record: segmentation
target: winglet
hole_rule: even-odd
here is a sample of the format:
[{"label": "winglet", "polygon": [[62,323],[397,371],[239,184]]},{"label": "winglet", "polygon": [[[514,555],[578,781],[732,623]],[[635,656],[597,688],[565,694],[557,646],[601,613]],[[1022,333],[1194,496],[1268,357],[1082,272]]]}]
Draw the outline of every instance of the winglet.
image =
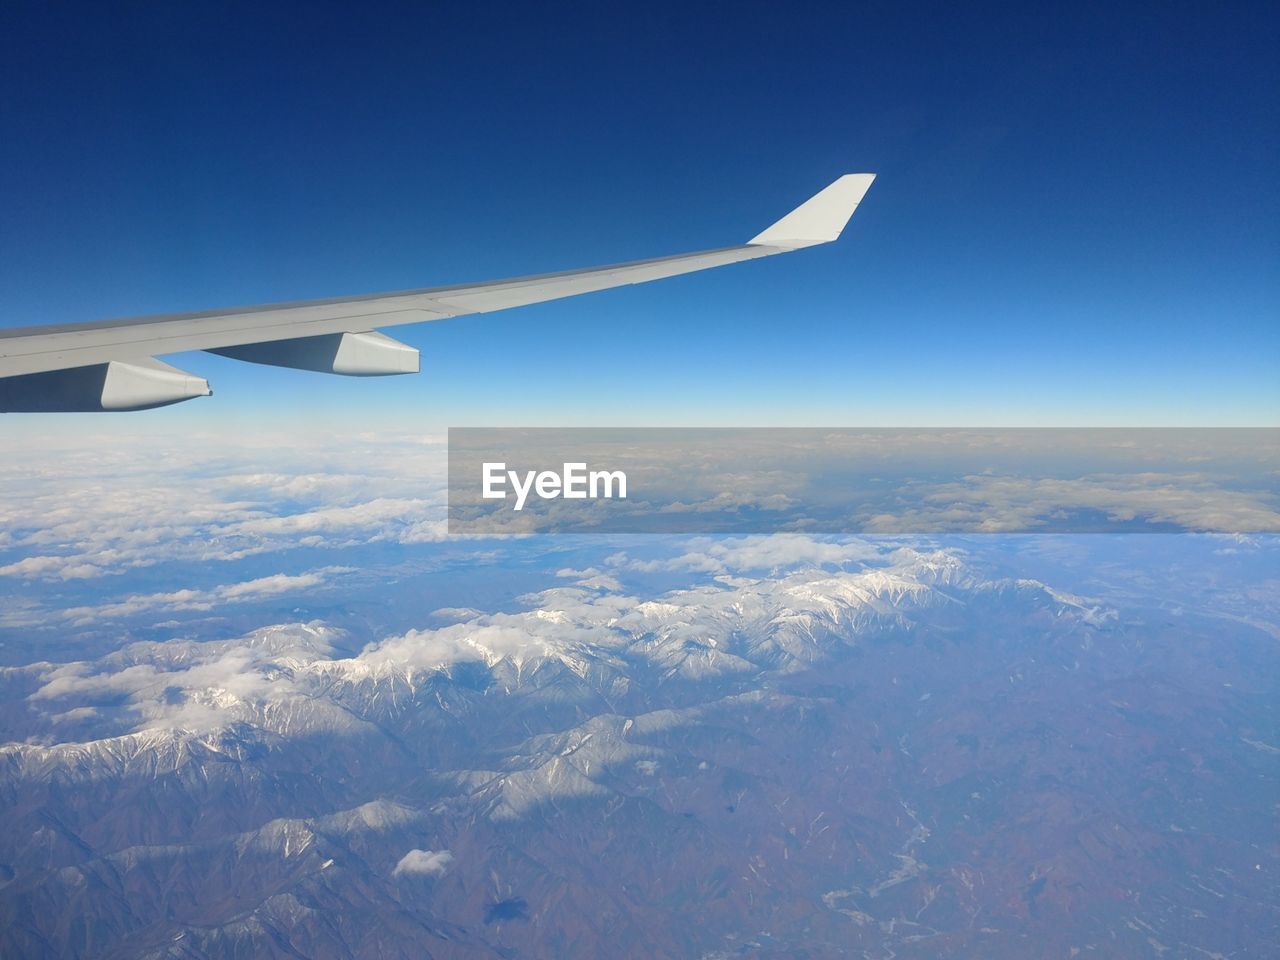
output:
[{"label": "winglet", "polygon": [[875,174],[849,174],[841,177],[749,241],[749,245],[762,245],[789,248],[796,248],[825,243],[837,239],[875,178]]}]

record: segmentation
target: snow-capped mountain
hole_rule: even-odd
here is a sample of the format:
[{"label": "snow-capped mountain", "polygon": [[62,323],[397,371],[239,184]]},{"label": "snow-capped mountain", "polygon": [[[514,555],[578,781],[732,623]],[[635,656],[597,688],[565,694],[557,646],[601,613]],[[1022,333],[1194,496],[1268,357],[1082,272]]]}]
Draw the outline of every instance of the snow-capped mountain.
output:
[{"label": "snow-capped mountain", "polygon": [[[1134,820],[1103,829],[1109,812],[1076,786],[1176,748],[1125,705],[1125,683],[1151,658],[1152,640],[1127,613],[1032,580],[990,577],[955,551],[887,547],[858,562],[792,562],[763,575],[745,561],[692,588],[644,594],[594,570],[527,597],[509,611],[435,610],[436,625],[385,638],[360,638],[321,622],[276,624],[232,640],[137,642],[92,661],[7,668],[2,706],[11,741],[0,749],[0,788],[7,826],[0,839],[5,955],[96,957],[305,956],[703,956],[807,948],[822,956],[869,948],[919,956],[986,943],[995,955],[1013,955],[1028,910],[1066,910],[1119,898],[1148,880],[1148,857],[1195,856]],[[990,872],[981,849],[987,844],[1018,847],[1004,858],[1026,872]],[[1171,888],[1168,937],[1185,934],[1178,892]],[[1037,783],[1056,782],[1054,807],[1037,807]],[[1136,737],[1101,760],[1097,743],[1118,735]],[[1079,837],[1061,850],[1046,839],[1064,829]],[[1016,840],[993,831],[998,822],[1015,823]]]}]

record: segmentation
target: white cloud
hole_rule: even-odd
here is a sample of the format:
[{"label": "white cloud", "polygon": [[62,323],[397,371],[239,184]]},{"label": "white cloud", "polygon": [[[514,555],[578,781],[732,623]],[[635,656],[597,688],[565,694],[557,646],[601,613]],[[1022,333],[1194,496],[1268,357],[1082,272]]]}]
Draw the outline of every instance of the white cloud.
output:
[{"label": "white cloud", "polygon": [[101,574],[101,568],[88,563],[81,563],[74,557],[50,556],[32,556],[0,567],[0,576],[17,576],[27,578],[57,578],[65,580],[91,578]]},{"label": "white cloud", "polygon": [[[445,538],[445,458],[442,446],[410,438],[336,441],[281,438],[272,443],[246,439],[238,446],[175,443],[163,459],[153,456],[154,438],[118,438],[102,448],[85,439],[85,449],[70,453],[56,445],[26,450],[21,460],[0,468],[0,550],[21,555],[0,563],[0,577],[57,582],[83,580],[174,561],[227,562],[302,546],[340,549],[375,542],[423,543]],[[249,461],[259,466],[251,473],[242,469]]]},{"label": "white cloud", "polygon": [[413,849],[404,855],[392,871],[392,877],[411,876],[439,876],[445,872],[454,859],[453,854],[448,850],[435,851],[419,849]]},{"label": "white cloud", "polygon": [[1131,474],[1102,474],[1069,479],[995,475],[972,475],[955,482],[917,485],[908,492],[909,507],[869,518],[867,531],[884,533],[959,530],[995,533],[1043,529],[1073,510],[1095,511],[1116,523],[1169,524],[1181,529],[1213,531],[1280,531],[1280,514],[1273,496],[1264,492],[1225,489],[1210,478],[1196,474],[1135,473]]},{"label": "white cloud", "polygon": [[[100,605],[72,607],[52,614],[46,613],[41,616],[56,616],[77,625],[83,625],[124,618],[151,611],[210,611],[223,604],[245,602],[293,592],[300,592],[324,585],[336,576],[351,572],[351,567],[327,567],[297,575],[276,574],[247,581],[221,585],[206,589],[184,589],[168,592],[129,596],[122,600]],[[31,621],[32,614],[23,614],[25,621]],[[10,618],[9,625],[17,625]]]},{"label": "white cloud", "polygon": [[[210,732],[241,721],[286,735],[296,722],[317,729],[343,730],[357,722],[335,705],[316,698],[306,671],[309,664],[328,661],[337,632],[320,624],[295,624],[264,628],[238,640],[206,642],[176,641],[136,644],[98,661],[26,667],[40,678],[40,686],[27,698],[34,703],[55,702],[64,715],[80,708],[125,703],[129,714],[114,721],[124,726],[112,733],[159,729]],[[287,703],[301,709],[286,710],[277,717],[273,709]]]},{"label": "white cloud", "polygon": [[642,572],[652,572],[657,570],[703,572],[715,574],[738,571],[776,571],[807,566],[841,566],[873,559],[880,553],[880,548],[862,539],[850,538],[821,539],[799,534],[770,534],[725,539],[704,537],[689,541],[689,549],[676,557],[657,560],[629,560],[625,554],[615,554],[608,559],[611,564]]},{"label": "white cloud", "polygon": [[620,581],[613,575],[602,571],[594,567],[589,567],[581,570],[576,570],[572,568],[563,568],[555,572],[556,578],[571,579],[581,586],[614,592],[622,592],[623,588]]}]

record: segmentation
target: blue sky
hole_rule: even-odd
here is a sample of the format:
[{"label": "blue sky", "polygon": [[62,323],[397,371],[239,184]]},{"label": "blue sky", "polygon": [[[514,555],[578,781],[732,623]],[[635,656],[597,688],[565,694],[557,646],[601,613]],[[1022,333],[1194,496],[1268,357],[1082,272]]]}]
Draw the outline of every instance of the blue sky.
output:
[{"label": "blue sky", "polygon": [[[747,4],[691,10],[684,5],[477,5],[424,13],[418,5],[135,7],[124,12],[72,5],[0,10],[0,197],[0,324],[18,326],[356,293],[538,272],[721,245],[745,239],[842,172],[875,171],[880,178],[838,245],[637,288],[395,332],[423,350],[423,376],[354,382],[194,355],[175,361],[210,378],[217,396],[145,415],[153,426],[253,429],[268,402],[278,420],[435,428],[465,424],[1269,424],[1280,411],[1280,231],[1277,15],[1273,6],[1111,5],[1059,11],[941,6]],[[118,428],[121,419],[67,417],[56,428]],[[43,416],[15,428],[50,429]]]}]

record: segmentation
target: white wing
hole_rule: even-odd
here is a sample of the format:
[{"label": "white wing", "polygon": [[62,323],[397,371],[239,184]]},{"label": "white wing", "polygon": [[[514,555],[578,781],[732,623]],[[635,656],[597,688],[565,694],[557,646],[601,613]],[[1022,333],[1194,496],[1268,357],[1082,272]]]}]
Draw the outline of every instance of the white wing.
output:
[{"label": "white wing", "polygon": [[874,174],[850,174],[842,177],[744,245],[613,265],[462,286],[441,287],[380,294],[98,322],[0,330],[0,411],[132,410],[158,406],[212,393],[206,381],[155,360],[154,356],[201,349],[252,362],[358,376],[418,372],[418,351],[373,331],[380,328],[498,310],[667,277],[835,241],[873,181]]}]

